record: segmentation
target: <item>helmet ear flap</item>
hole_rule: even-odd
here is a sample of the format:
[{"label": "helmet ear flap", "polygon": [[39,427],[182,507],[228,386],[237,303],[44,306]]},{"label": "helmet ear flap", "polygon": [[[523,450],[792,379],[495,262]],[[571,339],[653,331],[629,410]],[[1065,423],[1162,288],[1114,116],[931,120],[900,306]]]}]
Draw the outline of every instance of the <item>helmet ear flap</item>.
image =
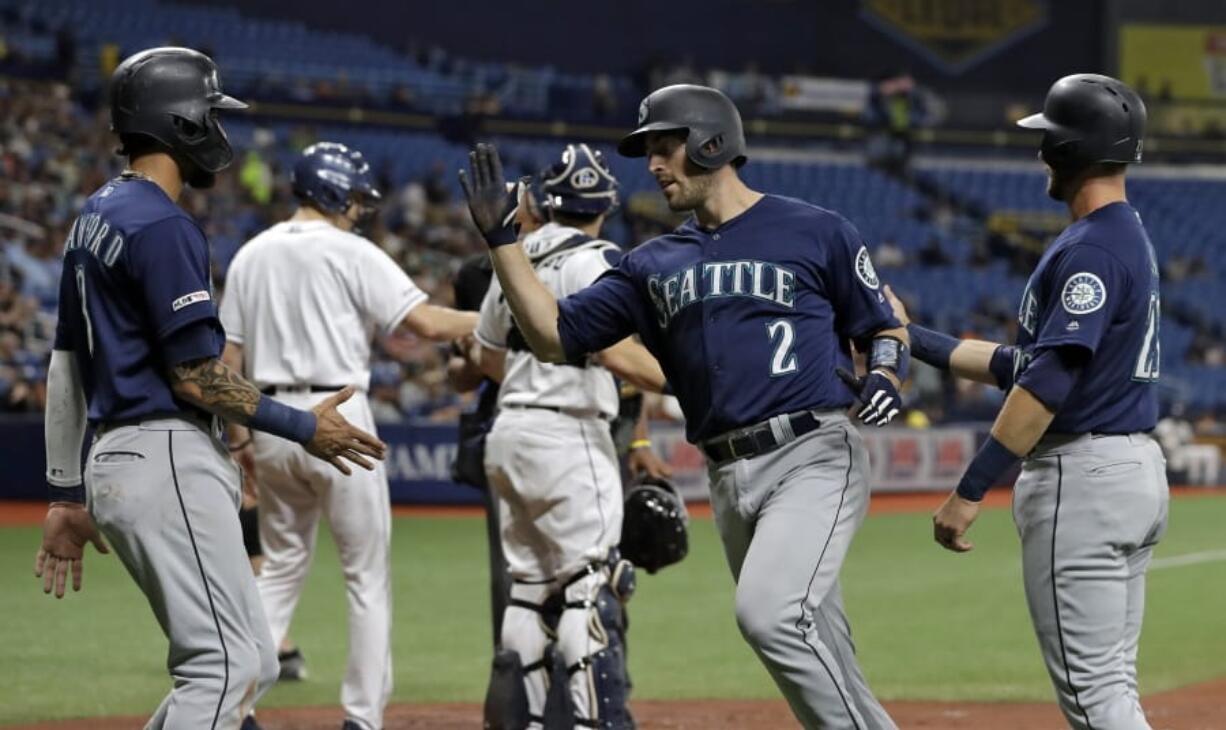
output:
[{"label": "helmet ear flap", "polygon": [[201,142],[208,134],[208,128],[204,125],[180,115],[171,113],[171,117],[175,132],[179,139],[189,144],[195,144]]}]

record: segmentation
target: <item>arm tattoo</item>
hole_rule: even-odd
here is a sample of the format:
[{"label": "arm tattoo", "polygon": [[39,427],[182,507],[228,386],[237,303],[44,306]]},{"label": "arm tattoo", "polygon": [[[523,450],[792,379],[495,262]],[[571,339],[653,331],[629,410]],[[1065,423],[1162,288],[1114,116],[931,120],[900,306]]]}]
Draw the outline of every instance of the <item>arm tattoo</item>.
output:
[{"label": "arm tattoo", "polygon": [[185,362],[173,368],[170,374],[173,390],[177,396],[233,423],[245,424],[255,412],[261,395],[254,385],[216,358],[210,358]]}]

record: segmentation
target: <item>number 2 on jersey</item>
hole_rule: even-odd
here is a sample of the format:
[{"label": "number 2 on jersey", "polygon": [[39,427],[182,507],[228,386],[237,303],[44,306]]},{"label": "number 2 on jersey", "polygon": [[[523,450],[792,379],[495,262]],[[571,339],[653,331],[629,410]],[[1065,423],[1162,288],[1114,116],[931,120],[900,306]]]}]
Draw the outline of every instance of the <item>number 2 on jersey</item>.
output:
[{"label": "number 2 on jersey", "polygon": [[1150,298],[1145,333],[1132,377],[1134,381],[1147,382],[1154,382],[1159,379],[1160,363],[1160,341],[1159,334],[1160,312],[1160,300],[1157,292],[1152,292]]},{"label": "number 2 on jersey", "polygon": [[85,330],[89,354],[92,358],[94,348],[92,328],[92,324],[88,310],[85,283],[85,273],[83,264],[75,266],[75,279],[79,295],[81,310],[85,326]]},{"label": "number 2 on jersey", "polygon": [[780,319],[767,323],[768,337],[775,344],[771,362],[771,377],[794,373],[798,368],[796,354],[792,351],[795,337],[794,328],[792,322],[786,319]]}]

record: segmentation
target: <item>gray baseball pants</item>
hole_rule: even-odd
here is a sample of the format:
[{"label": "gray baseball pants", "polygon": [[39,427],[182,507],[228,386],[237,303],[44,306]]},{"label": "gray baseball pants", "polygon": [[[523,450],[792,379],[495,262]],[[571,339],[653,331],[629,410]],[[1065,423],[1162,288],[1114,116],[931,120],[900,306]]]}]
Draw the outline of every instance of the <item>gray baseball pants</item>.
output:
[{"label": "gray baseball pants", "polygon": [[107,541],[146,597],[170,645],[166,663],[174,685],[145,728],[149,730],[236,730],[255,701],[278,678],[278,660],[244,547],[237,513],[240,500],[240,474],[224,447],[213,435],[190,419],[162,418],[107,430],[95,439],[88,457],[85,478],[90,513]]},{"label": "gray baseball pants", "polygon": [[[709,466],[712,508],[736,585],[736,619],[746,641],[753,647],[804,728],[840,730],[894,730],[896,726],[872,693],[857,663],[850,627],[843,608],[838,575],[854,535],[866,515],[869,503],[868,456],[860,435],[842,412],[820,413],[820,428],[763,455]],[[774,417],[771,425],[780,433],[782,417]]]},{"label": "gray baseball pants", "polygon": [[1169,493],[1163,457],[1155,441],[1145,434],[1110,436],[1045,437],[1025,461],[1013,496],[1013,514],[1022,542],[1025,591],[1035,631],[1060,707],[1071,727],[1081,730],[1149,730],[1137,689],[1136,660],[1144,609],[1145,575],[1153,550],[1167,526]]}]

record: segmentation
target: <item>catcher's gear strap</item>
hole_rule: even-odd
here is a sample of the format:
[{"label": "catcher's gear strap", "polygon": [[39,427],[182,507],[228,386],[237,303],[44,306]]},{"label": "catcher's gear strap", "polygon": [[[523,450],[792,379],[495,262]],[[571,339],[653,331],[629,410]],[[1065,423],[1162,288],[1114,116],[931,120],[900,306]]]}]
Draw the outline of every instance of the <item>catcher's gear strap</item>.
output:
[{"label": "catcher's gear strap", "polygon": [[592,637],[602,648],[591,654],[582,657],[565,668],[570,676],[585,672],[584,684],[594,691],[595,706],[590,708],[591,718],[576,716],[574,720],[576,726],[600,728],[625,728],[634,726],[628,707],[630,685],[626,667],[625,622],[624,607],[607,583],[601,582],[596,590],[594,599],[567,600],[565,610],[591,612],[588,624]]},{"label": "catcher's gear strap", "polygon": [[[591,247],[597,249],[614,246],[608,242],[580,233],[576,233],[555,246],[544,249],[534,254],[530,254],[530,261],[534,268],[539,268],[548,264],[552,264],[557,258],[574,252],[579,249]],[[517,324],[513,323],[506,337],[507,349],[511,351],[531,351],[527,341]],[[580,367],[587,367],[587,358],[566,362],[559,364]]]},{"label": "catcher's gear strap", "polygon": [[608,567],[608,563],[604,561],[593,561],[583,566],[573,575],[564,582],[561,587],[563,593],[567,589],[583,580],[589,576],[603,573]]},{"label": "catcher's gear strap", "polygon": [[637,580],[634,566],[629,560],[618,559],[611,571],[609,583],[611,589],[619,601],[624,604],[633,596],[637,586]]}]

